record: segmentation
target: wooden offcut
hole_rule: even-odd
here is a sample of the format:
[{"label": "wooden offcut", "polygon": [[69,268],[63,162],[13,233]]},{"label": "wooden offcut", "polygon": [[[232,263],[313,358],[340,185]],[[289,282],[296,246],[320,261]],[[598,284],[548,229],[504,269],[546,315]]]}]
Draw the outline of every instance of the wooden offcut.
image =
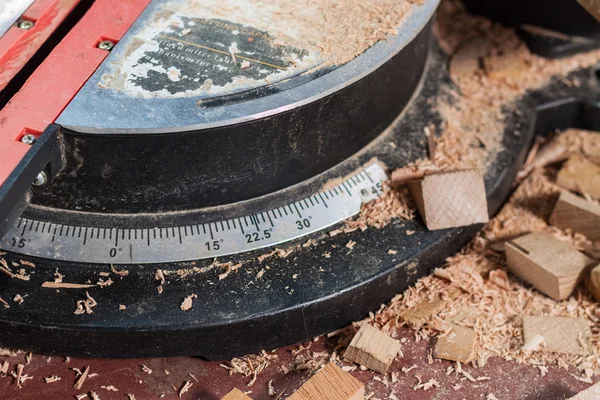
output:
[{"label": "wooden offcut", "polygon": [[440,299],[436,299],[432,301],[425,300],[417,304],[413,307],[405,311],[402,316],[404,320],[414,327],[419,327],[439,313],[445,306],[446,302]]},{"label": "wooden offcut", "polygon": [[243,392],[236,388],[232,390],[221,399],[224,400],[252,400],[252,399],[243,393]]},{"label": "wooden offcut", "polygon": [[506,253],[508,268],[512,273],[531,284],[540,291],[556,300],[568,298],[582,277],[584,269],[592,264],[593,260],[589,258],[569,244],[557,239],[549,233],[543,232],[535,232],[513,240],[506,243]]},{"label": "wooden offcut", "polygon": [[386,373],[390,365],[401,349],[400,343],[377,329],[367,324],[363,324],[352,340],[344,355],[344,359],[348,361],[357,363],[369,369],[373,370],[382,374]]},{"label": "wooden offcut", "polygon": [[598,383],[594,385],[579,393],[573,397],[572,397],[568,400],[596,400],[600,399],[600,383]]},{"label": "wooden offcut", "polygon": [[591,347],[590,340],[592,333],[587,321],[583,318],[558,317],[544,316],[523,316],[523,338],[526,345],[533,342],[539,341],[541,350],[566,354],[589,354]]},{"label": "wooden offcut", "polygon": [[465,226],[480,223],[485,223],[489,221],[486,195],[483,177],[476,170],[459,170],[428,175],[417,181],[412,181],[407,184],[411,192],[417,207],[428,229],[434,230]]},{"label": "wooden offcut", "polygon": [[452,324],[451,332],[446,335],[439,338],[435,346],[433,355],[437,358],[465,363],[471,361],[476,340],[476,333],[473,329],[454,324]]},{"label": "wooden offcut", "polygon": [[334,363],[330,363],[306,382],[294,393],[287,400],[363,400],[365,395],[365,389],[363,384],[347,372],[344,371]]},{"label": "wooden offcut", "polygon": [[584,194],[588,194],[596,198],[600,198],[600,166],[590,161],[586,158],[580,155],[572,155],[567,161],[557,175],[557,183],[561,186],[570,190]]},{"label": "wooden offcut", "polygon": [[575,232],[585,235],[590,241],[600,241],[600,205],[594,203],[569,192],[563,191],[560,196],[549,220],[550,224],[562,229],[570,229]]},{"label": "wooden offcut", "polygon": [[590,292],[596,300],[596,301],[600,302],[600,264],[592,269],[590,275],[588,283],[588,288]]}]

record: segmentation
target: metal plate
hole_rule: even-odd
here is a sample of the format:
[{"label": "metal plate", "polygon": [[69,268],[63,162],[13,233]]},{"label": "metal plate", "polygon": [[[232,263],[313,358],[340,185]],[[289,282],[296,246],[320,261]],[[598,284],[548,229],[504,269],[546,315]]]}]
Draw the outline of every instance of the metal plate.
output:
[{"label": "metal plate", "polygon": [[335,187],[304,199],[272,209],[237,218],[183,226],[140,229],[109,227],[105,228],[48,223],[21,218],[16,226],[11,229],[0,242],[0,248],[22,254],[50,259],[85,263],[116,264],[174,262],[210,258],[239,253],[275,245],[319,231],[357,214],[363,203],[377,198],[381,191],[382,184],[388,177],[379,164],[373,164]]},{"label": "metal plate", "polygon": [[[159,133],[212,128],[249,121],[275,114],[318,100],[354,83],[366,76],[389,60],[415,38],[431,18],[439,1],[428,0],[422,5],[414,6],[399,28],[397,35],[389,36],[387,41],[381,41],[350,62],[313,73],[301,73],[324,62],[316,51],[301,49],[274,50],[265,39],[261,50],[249,55],[241,52],[246,47],[235,43],[228,43],[237,31],[248,29],[244,38],[255,38],[254,43],[258,43],[269,33],[231,22],[210,18],[209,11],[184,14],[186,7],[191,7],[188,0],[154,0],[149,7],[56,122],[74,131],[85,133]],[[260,67],[232,70],[234,64],[230,53],[232,44],[240,50],[239,56],[261,61]],[[238,92],[244,93],[243,101],[221,102],[218,107],[205,106],[206,98],[223,98]],[[268,96],[252,95],[248,89],[267,86],[272,89]],[[281,81],[284,85],[283,89],[275,83]],[[161,82],[161,86],[155,86],[152,82]],[[292,54],[295,62],[288,62]]]}]

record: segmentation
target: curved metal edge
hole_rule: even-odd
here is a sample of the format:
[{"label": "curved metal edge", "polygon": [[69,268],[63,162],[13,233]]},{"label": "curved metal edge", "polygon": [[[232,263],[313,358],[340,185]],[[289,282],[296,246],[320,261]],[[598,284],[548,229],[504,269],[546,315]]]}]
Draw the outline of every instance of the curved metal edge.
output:
[{"label": "curved metal edge", "polygon": [[[155,134],[181,132],[220,127],[237,124],[271,116],[320,100],[354,83],[368,75],[388,61],[410,43],[427,24],[435,12],[440,0],[428,0],[422,5],[414,5],[411,13],[402,24],[396,36],[389,36],[387,41],[380,41],[352,61],[298,87],[268,96],[241,103],[218,107],[218,111],[214,110],[200,110],[196,104],[197,98],[139,100],[120,95],[98,88],[96,84],[102,72],[102,66],[56,121],[59,125],[79,133],[96,134]],[[135,116],[144,116],[149,112],[154,112],[154,106],[177,113],[169,117],[169,125],[164,119],[159,126],[148,125],[151,121],[145,117],[139,117],[135,122],[135,126],[125,127],[117,125],[131,116],[131,110],[136,110]],[[90,126],[85,124],[90,121],[110,125],[102,126]],[[114,101],[120,102],[116,108],[110,106]],[[109,56],[105,63],[112,62]]]}]

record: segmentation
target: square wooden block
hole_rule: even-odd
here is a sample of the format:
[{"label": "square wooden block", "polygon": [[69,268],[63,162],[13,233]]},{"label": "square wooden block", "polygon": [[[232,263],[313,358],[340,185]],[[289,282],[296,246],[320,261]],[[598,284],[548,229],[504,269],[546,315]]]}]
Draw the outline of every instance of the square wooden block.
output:
[{"label": "square wooden block", "polygon": [[546,344],[541,348],[545,351],[567,354],[590,354],[591,346],[590,340],[592,333],[587,321],[583,318],[556,317],[544,316],[523,316],[523,337],[525,345],[537,342]]},{"label": "square wooden block", "polygon": [[400,343],[377,329],[367,324],[363,324],[352,340],[344,355],[344,359],[348,361],[357,363],[382,374],[386,373],[389,367],[401,349]]},{"label": "square wooden block", "polygon": [[594,203],[583,198],[563,190],[558,200],[549,221],[551,225],[555,226],[562,229],[570,229],[575,232],[585,235],[588,240],[595,241],[600,241],[600,205]]},{"label": "square wooden block", "polygon": [[517,276],[531,284],[541,292],[557,300],[568,298],[579,282],[586,267],[592,264],[593,260],[584,255],[569,244],[557,239],[549,233],[543,232],[535,232],[506,243],[506,254],[509,270]]},{"label": "square wooden block", "polygon": [[461,171],[443,172],[426,176],[421,180],[409,182],[408,185],[420,213],[428,229],[436,230],[464,226],[480,223],[485,223],[489,220],[486,194],[483,177],[476,170],[459,170]]},{"label": "square wooden block", "polygon": [[471,361],[476,340],[476,332],[470,328],[452,324],[452,329],[448,336],[439,337],[435,346],[433,356],[437,358],[465,363]]},{"label": "square wooden block", "polygon": [[334,363],[330,363],[321,370],[306,382],[293,394],[287,400],[363,400],[365,393],[364,385],[350,374],[344,371]]}]

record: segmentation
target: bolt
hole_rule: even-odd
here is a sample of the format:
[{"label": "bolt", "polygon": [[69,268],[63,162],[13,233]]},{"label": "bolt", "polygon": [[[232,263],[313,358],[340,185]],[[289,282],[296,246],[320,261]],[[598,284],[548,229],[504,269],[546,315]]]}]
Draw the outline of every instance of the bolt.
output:
[{"label": "bolt", "polygon": [[99,43],[97,47],[102,50],[108,51],[112,50],[115,44],[111,41],[108,40],[104,40]]},{"label": "bolt", "polygon": [[34,135],[30,134],[26,134],[21,138],[21,142],[25,144],[31,145],[36,141],[36,137]]},{"label": "bolt", "polygon": [[41,186],[47,183],[48,182],[48,178],[45,172],[44,173],[43,171],[39,173],[33,183],[34,186]]},{"label": "bolt", "polygon": [[18,27],[19,28],[24,30],[28,30],[34,27],[35,23],[32,21],[27,20],[23,20],[19,22]]}]

